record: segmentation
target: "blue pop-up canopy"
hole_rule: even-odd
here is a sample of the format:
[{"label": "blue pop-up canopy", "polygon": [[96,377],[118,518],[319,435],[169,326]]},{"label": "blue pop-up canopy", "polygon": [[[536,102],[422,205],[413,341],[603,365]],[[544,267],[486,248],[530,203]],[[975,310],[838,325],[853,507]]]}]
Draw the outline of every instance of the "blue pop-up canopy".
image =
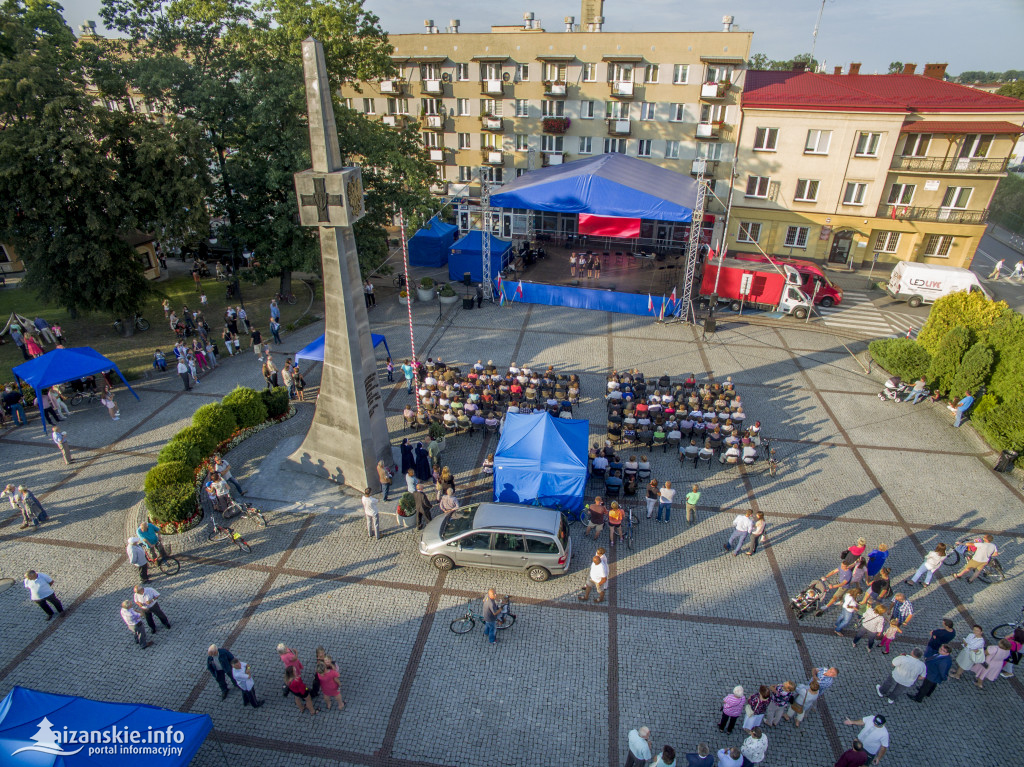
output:
[{"label": "blue pop-up canopy", "polygon": [[58,767],[136,767],[141,764],[163,767],[187,767],[212,727],[211,717],[205,714],[187,714],[147,705],[99,702],[84,698],[50,694],[15,686],[0,704],[0,764],[29,767],[51,766]]},{"label": "blue pop-up canopy", "polygon": [[30,384],[36,392],[36,402],[39,408],[44,435],[46,430],[42,389],[113,369],[131,393],[138,400],[138,396],[130,386],[117,366],[109,359],[90,347],[77,347],[69,349],[55,349],[13,368],[14,377]]},{"label": "blue pop-up canopy", "polygon": [[689,176],[617,153],[608,153],[589,158],[527,172],[490,196],[491,207],[522,209],[616,217],[683,222],[691,221],[697,193],[697,182]]},{"label": "blue pop-up canopy", "polygon": [[[325,335],[322,335],[316,339],[305,347],[297,352],[294,356],[296,362],[301,359],[304,359],[323,362],[324,358]],[[383,343],[388,356],[391,356],[387,344],[385,336],[371,333],[372,341],[374,348]]]},{"label": "blue pop-up canopy", "polygon": [[[477,283],[483,282],[482,252],[483,248],[483,233],[479,230],[472,230],[451,246],[449,261],[449,280],[455,282],[462,281],[466,271],[470,273],[472,282]],[[507,265],[510,258],[512,243],[489,234],[491,251],[491,273],[488,277],[493,281],[502,269]]]},{"label": "blue pop-up canopy", "polygon": [[409,241],[408,245],[409,265],[414,266],[439,267],[445,265],[448,261],[449,249],[458,237],[458,227],[441,221],[436,216],[429,221],[425,227],[417,231]]},{"label": "blue pop-up canopy", "polygon": [[588,446],[589,420],[554,418],[549,413],[537,414],[508,414],[494,460],[494,492],[496,501],[526,503],[538,499],[542,505],[553,506],[557,503],[567,510],[578,510],[582,508],[588,470]]}]

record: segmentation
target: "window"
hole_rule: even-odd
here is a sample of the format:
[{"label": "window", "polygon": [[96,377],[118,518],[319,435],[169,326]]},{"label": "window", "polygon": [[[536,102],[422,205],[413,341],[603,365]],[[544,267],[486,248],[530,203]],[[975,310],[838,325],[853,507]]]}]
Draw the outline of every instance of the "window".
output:
[{"label": "window", "polygon": [[724,106],[720,105],[703,104],[701,107],[700,123],[705,124],[715,123],[716,124],[721,124],[723,120],[724,110]]},{"label": "window", "polygon": [[392,98],[387,98],[388,110],[388,114],[396,115],[407,115],[409,112],[409,106],[408,99],[404,98],[400,99]]},{"label": "window", "polygon": [[481,166],[478,170],[481,180],[482,181],[490,183],[502,183],[503,179],[503,167]]},{"label": "window", "polygon": [[440,100],[433,98],[425,98],[421,100],[421,109],[423,114],[428,115],[439,115]]},{"label": "window", "polygon": [[564,116],[564,100],[542,100],[542,116],[547,117],[559,117]]},{"label": "window", "polygon": [[959,153],[959,158],[986,158],[990,148],[994,137],[992,134],[972,134],[965,137]]},{"label": "window", "polygon": [[949,235],[939,235],[933,234],[927,236],[924,255],[932,257],[948,257],[953,241],[953,237]]},{"label": "window", "polygon": [[469,133],[458,133],[458,148],[461,150],[467,150],[471,148],[471,139]]},{"label": "window", "polygon": [[499,551],[521,552],[524,551],[523,540],[521,536],[515,534],[501,533],[495,533],[494,550]]},{"label": "window", "polygon": [[494,133],[483,133],[481,136],[481,149],[502,150],[502,136]]},{"label": "window", "polygon": [[515,76],[518,81],[529,81],[530,78],[529,73],[529,63],[516,64],[516,69]]},{"label": "window", "polygon": [[794,196],[794,201],[813,202],[817,200],[819,180],[800,179],[797,181],[796,190]]},{"label": "window", "polygon": [[658,83],[659,79],[660,67],[658,64],[650,64],[645,67],[644,78],[644,82],[654,84]]},{"label": "window", "polygon": [[604,153],[617,153],[626,154],[626,139],[622,138],[604,138]]},{"label": "window", "polygon": [[715,142],[702,142],[697,144],[697,157],[703,158],[709,161],[717,161],[721,160],[723,143]]},{"label": "window", "polygon": [[560,554],[556,540],[551,537],[544,537],[533,535],[527,535],[525,538],[527,546],[527,550],[531,553]]},{"label": "window", "polygon": [[564,136],[560,135],[548,135],[546,134],[541,136],[541,152],[554,152],[561,153],[563,150],[564,140]]},{"label": "window", "polygon": [[974,188],[964,187],[955,187],[951,186],[946,189],[941,208],[963,209],[967,207]]},{"label": "window", "polygon": [[502,70],[500,62],[485,62],[480,64],[481,80],[500,80],[502,75]]},{"label": "window", "polygon": [[455,78],[458,81],[469,81],[470,79],[469,63],[456,63]]},{"label": "window", "polygon": [[689,65],[683,64],[675,64],[673,72],[673,84],[687,84],[688,80],[688,73]]},{"label": "window", "polygon": [[749,176],[746,191],[746,196],[753,197],[766,198],[768,194],[769,184],[770,180],[769,177]]},{"label": "window", "polygon": [[638,142],[637,157],[651,157],[652,141],[648,139],[649,140],[639,140]]},{"label": "window", "polygon": [[867,184],[859,182],[848,182],[844,193],[843,202],[844,205],[863,205],[866,193]]},{"label": "window", "polygon": [[741,222],[739,226],[737,237],[737,241],[741,242],[756,243],[759,239],[761,227],[761,223],[747,222]]},{"label": "window", "polygon": [[827,131],[811,129],[808,132],[805,148],[805,153],[814,154],[827,154],[828,152],[832,131]]},{"label": "window", "polygon": [[459,174],[458,178],[460,182],[465,183],[472,181],[472,167],[468,166],[458,166]]},{"label": "window", "polygon": [[342,98],[342,102],[345,108],[349,109],[353,109],[353,102],[351,97]]},{"label": "window", "polygon": [[481,115],[502,116],[502,101],[497,99],[481,99]]},{"label": "window", "polygon": [[422,134],[424,146],[430,148],[441,148],[441,143],[440,141],[441,137],[438,133],[432,132],[424,132]]},{"label": "window", "polygon": [[683,122],[685,114],[685,104],[679,103],[674,103],[670,105],[670,122]]},{"label": "window", "polygon": [[608,66],[609,77],[609,81],[614,82],[633,82],[633,65],[626,63],[615,63]]},{"label": "window", "polygon": [[640,119],[644,121],[648,121],[655,120],[656,104],[652,102],[641,102],[640,107],[641,114]]},{"label": "window", "polygon": [[585,82],[595,82],[597,79],[597,67],[596,63],[584,63],[582,66],[582,80]]},{"label": "window", "polygon": [[515,99],[515,117],[529,117],[529,104],[528,100],[520,99]]},{"label": "window", "polygon": [[627,102],[606,102],[606,114],[609,118],[624,119],[629,119],[630,115],[630,104]]},{"label": "window", "polygon": [[363,110],[365,114],[372,115],[376,114],[375,105],[375,99],[371,98],[363,98]]},{"label": "window", "polygon": [[515,177],[518,178],[526,173],[529,169],[520,167],[515,169]]},{"label": "window", "polygon": [[528,151],[528,138],[527,134],[515,134],[514,142],[515,141],[514,147],[516,151]]},{"label": "window", "polygon": [[861,132],[858,138],[855,155],[859,157],[877,157],[881,133]]},{"label": "window", "polygon": [[579,139],[579,154],[592,154],[592,137],[588,136],[581,136]]},{"label": "window", "polygon": [[582,119],[594,119],[594,108],[595,102],[591,100],[592,101],[580,101],[580,115]]},{"label": "window", "polygon": [[910,157],[923,157],[927,155],[932,134],[912,134],[907,137],[902,155]]},{"label": "window", "polygon": [[421,80],[441,80],[441,68],[439,63],[426,63],[421,66]]},{"label": "window", "polygon": [[468,116],[471,114],[470,107],[470,100],[466,98],[459,98],[456,103],[457,115],[462,116]]},{"label": "window", "polygon": [[677,140],[669,140],[666,142],[665,159],[679,159],[679,148],[680,142]]},{"label": "window", "polygon": [[809,227],[797,226],[788,227],[784,243],[786,247],[806,248],[809,231]]},{"label": "window", "polygon": [[708,66],[707,71],[707,76],[705,82],[723,82],[731,79],[733,68],[730,66]]},{"label": "window", "polygon": [[546,62],[543,66],[543,80],[550,82],[566,82],[566,73],[567,65],[563,63]]},{"label": "window", "polygon": [[908,205],[912,203],[916,186],[912,184],[902,184],[894,183],[891,188],[888,198],[887,203],[891,205]]},{"label": "window", "polygon": [[776,151],[777,146],[778,132],[778,128],[756,128],[755,135],[753,150],[757,151]]},{"label": "window", "polygon": [[877,234],[875,244],[874,250],[878,252],[889,253],[896,253],[899,245],[901,232],[883,231]]}]

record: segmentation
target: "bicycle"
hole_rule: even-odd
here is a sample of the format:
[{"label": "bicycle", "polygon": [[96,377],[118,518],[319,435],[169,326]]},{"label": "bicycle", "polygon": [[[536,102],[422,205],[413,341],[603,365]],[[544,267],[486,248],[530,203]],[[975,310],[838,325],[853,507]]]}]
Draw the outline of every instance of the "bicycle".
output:
[{"label": "bicycle", "polygon": [[231,527],[224,527],[219,525],[215,522],[211,522],[211,530],[207,537],[211,541],[231,540],[243,553],[251,553],[251,547],[245,539],[240,534],[235,532]]},{"label": "bicycle", "polygon": [[[465,616],[451,621],[449,628],[453,633],[460,634],[468,633],[475,627],[477,619],[483,623],[483,616],[473,612],[472,607],[468,606]],[[496,629],[501,630],[508,629],[515,623],[516,615],[510,612],[511,596],[507,595],[504,602],[500,604],[500,609],[496,619]]]},{"label": "bicycle", "polygon": [[164,549],[166,555],[162,557],[150,545],[145,545],[144,548],[146,554],[147,562],[151,565],[156,565],[164,575],[170,576],[176,574],[180,568],[180,562],[170,554],[166,547]]},{"label": "bicycle", "polygon": [[275,299],[279,302],[286,303],[290,305],[295,305],[297,301],[296,297],[290,292],[285,293],[280,293],[276,294]]},{"label": "bicycle", "polygon": [[[967,560],[973,553],[975,543],[983,539],[979,536],[959,540],[954,543],[951,550],[947,555],[944,562],[947,566],[954,567],[963,559]],[[977,576],[981,580],[986,583],[994,583],[1003,581],[1007,577],[998,557],[992,557]]]},{"label": "bicycle", "polygon": [[84,402],[88,404],[102,400],[102,394],[94,390],[84,392],[80,391],[73,393],[70,399],[70,406],[74,407]]},{"label": "bicycle", "polygon": [[[145,331],[149,330],[151,326],[148,320],[147,320],[137,313],[134,316],[132,321],[135,329],[141,331]],[[118,333],[123,333],[124,329],[123,319],[119,318],[112,323],[114,328]]]},{"label": "bicycle", "polygon": [[404,288],[406,284],[406,281],[404,273],[400,272],[393,278],[392,282],[393,286],[400,288]]},{"label": "bicycle", "polygon": [[250,503],[242,503],[232,500],[228,507],[223,513],[224,520],[238,516],[247,519],[253,522],[257,527],[262,528],[267,526],[267,520],[264,514],[258,509]]},{"label": "bicycle", "polygon": [[634,543],[640,522],[640,515],[635,513],[633,507],[625,509],[622,535],[619,542],[624,542],[631,551]]},{"label": "bicycle", "polygon": [[773,477],[777,476],[781,462],[776,458],[776,453],[775,449],[770,449],[767,465],[769,474]]},{"label": "bicycle", "polygon": [[1017,628],[1024,627],[1024,607],[1022,607],[1020,615],[1015,622],[1000,624],[991,630],[991,635],[997,640],[1010,637]]}]

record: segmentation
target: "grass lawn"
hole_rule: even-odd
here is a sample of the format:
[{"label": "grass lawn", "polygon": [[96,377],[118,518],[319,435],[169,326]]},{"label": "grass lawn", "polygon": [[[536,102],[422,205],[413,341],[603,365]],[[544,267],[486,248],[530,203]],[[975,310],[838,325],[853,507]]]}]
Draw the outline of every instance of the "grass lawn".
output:
[{"label": "grass lawn", "polygon": [[[62,326],[66,347],[90,346],[114,361],[128,379],[136,378],[151,368],[153,351],[159,347],[167,356],[176,339],[164,317],[162,301],[165,296],[171,301],[171,307],[181,316],[183,304],[195,310],[199,305],[199,296],[190,275],[176,275],[155,285],[162,295],[147,302],[141,313],[151,324],[150,330],[136,333],[130,337],[122,337],[113,328],[113,317],[100,313],[86,313],[73,320],[64,308],[42,301],[32,293],[17,286],[10,286],[0,290],[0,323],[5,324],[11,313],[16,312],[31,321],[37,316]],[[278,284],[276,278],[259,287],[243,282],[241,288],[250,322],[261,331],[265,341],[273,341],[268,329],[270,314],[270,301],[276,293]],[[207,278],[202,285],[207,292],[208,304],[204,311],[206,319],[223,352],[223,342],[220,338],[224,325],[223,318],[228,302],[225,296],[225,284]],[[280,304],[282,331],[296,321],[309,303],[309,287],[296,279],[293,283],[293,291],[297,299],[296,305]],[[0,351],[0,382],[13,381],[12,367],[25,361],[9,336],[4,336]],[[322,296],[317,284],[318,294],[312,312],[322,314]],[[52,348],[44,344],[44,351]]]}]

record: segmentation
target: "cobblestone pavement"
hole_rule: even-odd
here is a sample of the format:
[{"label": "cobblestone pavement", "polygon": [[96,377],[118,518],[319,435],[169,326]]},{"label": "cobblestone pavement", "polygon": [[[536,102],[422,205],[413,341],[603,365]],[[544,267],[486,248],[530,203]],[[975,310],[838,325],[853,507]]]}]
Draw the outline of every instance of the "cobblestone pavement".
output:
[{"label": "cobblestone pavement", "polygon": [[[842,718],[884,712],[892,737],[887,766],[1006,764],[1024,749],[1020,726],[1024,690],[1018,680],[1000,679],[980,691],[966,681],[947,681],[922,706],[903,698],[890,707],[872,689],[887,675],[889,657],[853,648],[831,632],[836,613],[798,622],[786,608],[790,596],[833,567],[841,550],[859,537],[891,546],[894,582],[907,578],[934,544],[972,530],[995,533],[1011,578],[997,585],[954,583],[948,570],[930,587],[909,589],[917,613],[896,648],[919,646],[942,617],[952,617],[961,636],[974,621],[988,629],[1015,616],[1024,599],[1022,496],[1014,479],[990,471],[994,458],[969,427],[954,430],[945,408],[879,402],[880,375],[868,376],[840,341],[793,323],[772,327],[727,324],[705,342],[688,325],[659,325],[643,318],[517,304],[451,313],[438,323],[435,306],[415,306],[418,353],[470,365],[477,359],[577,371],[585,388],[579,416],[590,419],[593,440],[604,438],[604,377],[609,369],[639,367],[649,375],[733,377],[752,417],[776,440],[782,472],[683,465],[659,448],[651,455],[655,476],[684,490],[695,480],[703,487],[698,524],[688,528],[678,507],[670,524],[642,523],[635,548],[611,550],[612,582],[607,603],[582,605],[575,598],[595,543],[573,528],[574,562],[570,574],[536,585],[520,574],[463,569],[440,575],[417,552],[415,534],[384,513],[382,540],[368,542],[356,497],[314,479],[281,470],[280,461],[311,420],[313,404],[298,404],[298,416],[243,443],[230,454],[237,476],[271,517],[267,530],[238,526],[254,546],[250,556],[216,542],[182,550],[179,574],[153,578],[174,628],[156,634],[155,646],[140,656],[117,612],[135,579],[123,551],[128,512],[140,499],[142,478],[163,442],[186,422],[195,408],[239,385],[263,385],[253,354],[227,360],[188,394],[171,374],[139,386],[141,402],[120,395],[122,420],[112,423],[99,405],[76,410],[66,425],[76,462],[66,468],[37,424],[0,435],[0,482],[19,481],[36,490],[53,521],[26,532],[10,514],[0,522],[0,563],[8,576],[32,567],[52,575],[69,614],[47,624],[19,583],[0,593],[0,695],[16,684],[105,700],[134,701],[211,714],[215,726],[194,764],[341,765],[621,765],[627,730],[647,723],[656,741],[686,752],[705,739],[716,749],[742,741],[716,730],[720,700],[733,686],[805,680],[813,666],[836,664],[840,679],[801,729],[770,729],[767,765],[830,765],[857,733]],[[314,647],[324,645],[340,663],[346,708],[305,720],[281,694],[282,668],[274,649],[279,641],[299,648],[309,671]],[[491,585],[515,599],[518,622],[491,647],[480,630],[458,637],[447,626]],[[221,644],[252,665],[263,709],[242,708],[237,691],[223,702],[203,663],[209,643]],[[450,437],[443,459],[456,472],[463,500],[483,499],[489,491],[477,467],[497,441],[486,434]],[[767,512],[769,544],[753,557],[725,557],[721,547],[736,513],[750,508]],[[374,331],[386,333],[396,362],[410,352],[404,307],[382,295],[371,315]],[[423,437],[403,429],[404,384],[384,387],[393,439]],[[283,358],[320,334],[318,324],[292,334],[274,354]],[[318,368],[307,375],[314,396]]]}]

